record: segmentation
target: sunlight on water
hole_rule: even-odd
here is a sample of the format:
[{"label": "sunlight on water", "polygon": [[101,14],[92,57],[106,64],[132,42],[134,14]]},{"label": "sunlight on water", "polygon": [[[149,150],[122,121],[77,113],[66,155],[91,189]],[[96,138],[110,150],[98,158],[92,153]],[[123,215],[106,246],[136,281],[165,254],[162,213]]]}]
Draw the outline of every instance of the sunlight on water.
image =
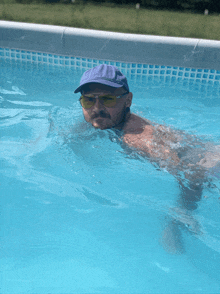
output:
[{"label": "sunlight on water", "polygon": [[[127,148],[120,142],[120,135],[111,130],[100,131],[94,129],[83,121],[78,96],[73,93],[79,82],[81,73],[68,69],[39,67],[28,68],[2,63],[2,82],[0,90],[0,124],[1,136],[0,149],[1,205],[3,210],[1,225],[2,229],[1,238],[2,248],[1,269],[4,274],[1,289],[3,294],[22,293],[187,293],[220,293],[220,229],[219,167],[215,167],[208,173],[201,200],[196,210],[190,212],[178,207],[180,186],[166,164],[151,162],[133,150]],[[220,145],[219,124],[220,103],[218,91],[212,88],[199,89],[197,84],[187,88],[181,83],[166,84],[155,79],[140,88],[129,79],[129,85],[134,95],[132,111],[137,114],[153,121],[181,131],[186,131],[185,138],[189,139],[188,134],[194,134],[198,136],[185,144],[191,147],[191,157],[195,159],[197,155],[194,150],[201,140],[210,151],[212,144]],[[170,219],[174,220],[179,227],[185,253],[178,255],[167,253],[162,244],[162,238]],[[179,148],[179,143],[172,148]]]}]

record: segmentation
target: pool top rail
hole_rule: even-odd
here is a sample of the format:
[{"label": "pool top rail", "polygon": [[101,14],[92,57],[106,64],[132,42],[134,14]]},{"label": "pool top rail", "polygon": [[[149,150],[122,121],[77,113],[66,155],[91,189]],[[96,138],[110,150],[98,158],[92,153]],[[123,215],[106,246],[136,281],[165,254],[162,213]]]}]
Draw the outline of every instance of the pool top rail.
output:
[{"label": "pool top rail", "polygon": [[0,47],[5,48],[10,48],[57,54],[68,56],[73,56],[125,62],[163,65],[199,68],[208,68],[220,70],[220,41],[170,37],[166,37],[147,35],[142,35],[119,33],[65,27],[5,21],[0,21]]}]

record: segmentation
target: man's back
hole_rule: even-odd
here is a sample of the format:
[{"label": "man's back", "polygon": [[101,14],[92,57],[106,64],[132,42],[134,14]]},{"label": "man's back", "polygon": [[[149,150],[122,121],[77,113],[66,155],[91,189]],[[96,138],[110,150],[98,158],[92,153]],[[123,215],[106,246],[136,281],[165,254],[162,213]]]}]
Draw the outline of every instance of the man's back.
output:
[{"label": "man's back", "polygon": [[160,125],[155,126],[151,122],[140,117],[132,113],[130,117],[123,128],[124,134],[123,140],[128,146],[133,147],[143,152],[146,156],[157,159],[157,158],[164,159],[169,159],[172,163],[174,165],[178,164],[179,159],[175,151],[171,150],[171,145],[176,143],[181,140],[181,137],[179,136],[173,131]]},{"label": "man's back", "polygon": [[[185,134],[180,131],[176,131],[164,126],[155,124],[132,113],[123,128],[124,133],[123,142],[129,146],[135,148],[140,151],[148,157],[155,160],[160,159],[169,161],[169,165],[176,166],[181,163],[191,167],[195,166],[203,168],[211,168],[220,162],[220,146],[215,146],[209,143],[205,144],[194,136]],[[189,157],[191,154],[191,162]]]}]

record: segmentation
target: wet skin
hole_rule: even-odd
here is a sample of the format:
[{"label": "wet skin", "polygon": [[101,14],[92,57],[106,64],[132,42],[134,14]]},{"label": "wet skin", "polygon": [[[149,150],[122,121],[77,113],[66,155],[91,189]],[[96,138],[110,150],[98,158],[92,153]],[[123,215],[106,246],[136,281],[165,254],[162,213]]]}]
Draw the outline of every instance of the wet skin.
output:
[{"label": "wet skin", "polygon": [[108,94],[118,96],[126,93],[126,90],[122,88],[115,88],[95,83],[93,84],[89,84],[82,92],[82,94],[87,95],[91,94],[97,96],[95,105],[88,109],[82,108],[84,117],[87,122],[91,123],[94,127],[102,130],[111,128],[123,130],[124,135],[123,140],[128,146],[136,148],[143,151],[147,155],[151,157],[157,157],[164,159],[171,158],[174,164],[178,164],[178,158],[175,152],[171,152],[170,148],[168,143],[176,141],[180,138],[174,135],[174,132],[167,132],[167,129],[162,126],[157,127],[157,131],[151,122],[134,114],[126,113],[126,109],[131,106],[133,96],[131,92],[119,99],[114,107],[108,108],[101,104],[98,97],[99,95]]},{"label": "wet skin", "polygon": [[[197,203],[202,197],[203,184],[205,181],[205,171],[209,168],[214,166],[220,162],[220,149],[217,145],[218,154],[207,152],[201,158],[199,153],[199,159],[195,164],[187,163],[184,167],[184,162],[179,159],[179,153],[171,148],[172,144],[175,144],[183,140],[181,134],[161,125],[154,125],[148,120],[126,111],[132,105],[132,92],[118,99],[116,105],[111,108],[106,107],[100,103],[98,96],[105,94],[110,94],[118,96],[126,92],[124,88],[114,88],[99,84],[93,83],[84,88],[82,94],[89,95],[97,95],[96,104],[89,109],[82,108],[85,120],[96,128],[103,130],[106,129],[118,129],[123,131],[123,138],[120,139],[128,146],[136,149],[153,161],[166,160],[168,171],[175,176],[179,183],[180,191],[178,202],[179,211],[183,218],[185,223],[189,224],[193,227],[198,227],[189,212],[197,208]],[[181,235],[178,229],[181,222],[172,218],[168,225],[164,231],[163,237],[166,249],[170,252],[175,253],[182,253],[183,249],[181,239]],[[182,178],[178,176],[178,171],[183,171],[188,182],[187,186]]]},{"label": "wet skin", "polygon": [[[130,147],[135,148],[141,151],[150,158],[168,160],[170,165],[177,166],[180,162],[177,152],[171,148],[171,145],[182,141],[183,139],[179,133],[164,126],[160,125],[154,125],[148,120],[131,113],[126,113],[126,109],[131,106],[133,96],[131,92],[118,99],[116,105],[110,108],[105,106],[100,102],[98,97],[99,95],[108,94],[119,96],[127,92],[124,88],[115,88],[95,83],[91,83],[85,88],[83,90],[82,94],[88,95],[91,94],[97,96],[95,105],[88,109],[82,108],[85,120],[96,128],[103,130],[106,129],[118,129],[123,130],[123,142]],[[210,168],[216,165],[220,160],[220,150],[215,154],[208,152],[195,164],[202,167]],[[196,165],[188,163],[188,167]]]},{"label": "wet skin", "polygon": [[122,88],[117,89],[99,84],[90,84],[85,90],[81,93],[87,95],[93,94],[91,95],[97,96],[95,105],[88,109],[82,108],[85,120],[90,123],[96,128],[102,129],[107,129],[111,128],[118,127],[123,119],[126,107],[130,107],[132,98],[132,93],[129,93],[118,99],[116,105],[113,107],[106,107],[102,105],[98,97],[98,96],[102,95],[107,94],[119,96],[127,92]]}]

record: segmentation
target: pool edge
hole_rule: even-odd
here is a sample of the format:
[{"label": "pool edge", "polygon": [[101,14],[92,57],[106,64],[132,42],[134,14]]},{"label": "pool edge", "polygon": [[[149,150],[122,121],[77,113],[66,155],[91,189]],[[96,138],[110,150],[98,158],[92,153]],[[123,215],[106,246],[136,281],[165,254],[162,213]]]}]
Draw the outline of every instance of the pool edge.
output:
[{"label": "pool edge", "polygon": [[140,35],[91,30],[57,26],[7,21],[0,21],[0,47],[43,52],[54,54],[59,54],[67,56],[72,56],[92,58],[117,61],[122,62],[129,62],[183,67],[220,69],[220,41],[171,37],[156,36],[148,35]]}]

